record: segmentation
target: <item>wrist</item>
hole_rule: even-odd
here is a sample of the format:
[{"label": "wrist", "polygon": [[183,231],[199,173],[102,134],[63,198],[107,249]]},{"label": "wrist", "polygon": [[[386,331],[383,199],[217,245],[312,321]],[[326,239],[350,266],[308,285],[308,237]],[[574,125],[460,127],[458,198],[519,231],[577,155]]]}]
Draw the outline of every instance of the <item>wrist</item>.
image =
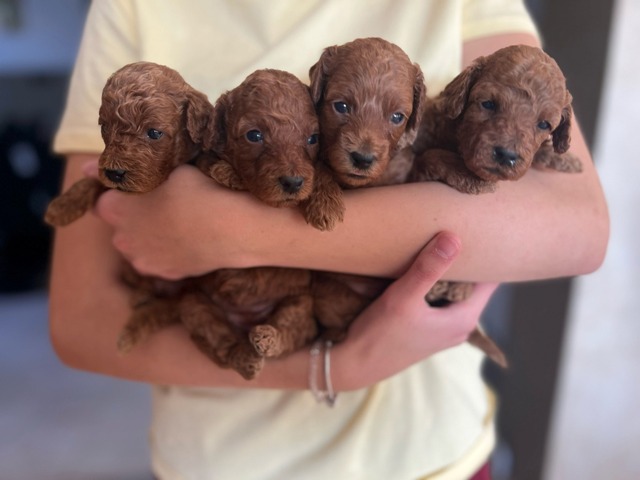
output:
[{"label": "wrist", "polygon": [[353,391],[368,387],[380,380],[369,375],[370,357],[363,345],[355,339],[345,339],[347,340],[332,346],[330,353],[330,371],[333,390],[337,392]]}]

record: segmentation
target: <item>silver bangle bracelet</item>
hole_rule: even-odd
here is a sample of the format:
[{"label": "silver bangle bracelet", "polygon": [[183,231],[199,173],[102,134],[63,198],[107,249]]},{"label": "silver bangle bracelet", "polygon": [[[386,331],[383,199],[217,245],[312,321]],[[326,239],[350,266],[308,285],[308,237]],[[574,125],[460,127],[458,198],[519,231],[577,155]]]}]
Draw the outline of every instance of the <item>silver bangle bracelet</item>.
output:
[{"label": "silver bangle bracelet", "polygon": [[[330,341],[317,340],[312,346],[310,352],[309,385],[311,392],[318,403],[324,403],[332,408],[337,400],[337,395],[334,390],[331,379],[331,367],[330,354],[333,343]],[[319,388],[319,379],[323,379],[324,383],[324,388]],[[323,359],[320,359],[321,353],[323,353]],[[322,373],[319,372],[320,368],[322,365]]]}]

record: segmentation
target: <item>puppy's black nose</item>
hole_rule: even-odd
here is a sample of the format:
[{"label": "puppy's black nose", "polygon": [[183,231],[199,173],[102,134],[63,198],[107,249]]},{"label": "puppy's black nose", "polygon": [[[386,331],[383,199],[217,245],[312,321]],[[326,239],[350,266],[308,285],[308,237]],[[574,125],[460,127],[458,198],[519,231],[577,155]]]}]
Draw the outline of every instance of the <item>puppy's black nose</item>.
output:
[{"label": "puppy's black nose", "polygon": [[518,159],[518,155],[516,152],[508,150],[500,146],[496,146],[498,147],[494,147],[493,153],[493,157],[496,162],[502,166],[509,167],[514,167]]},{"label": "puppy's black nose", "polygon": [[304,183],[304,178],[299,176],[283,176],[278,179],[284,191],[291,194],[296,193],[300,190]]},{"label": "puppy's black nose", "polygon": [[124,182],[126,175],[126,171],[122,169],[105,169],[104,173],[108,179],[114,183],[120,183]]},{"label": "puppy's black nose", "polygon": [[351,161],[352,159],[352,164],[356,167],[360,169],[366,169],[370,168],[373,163],[376,159],[375,155],[369,154],[363,154],[359,152],[355,151],[350,153]]}]

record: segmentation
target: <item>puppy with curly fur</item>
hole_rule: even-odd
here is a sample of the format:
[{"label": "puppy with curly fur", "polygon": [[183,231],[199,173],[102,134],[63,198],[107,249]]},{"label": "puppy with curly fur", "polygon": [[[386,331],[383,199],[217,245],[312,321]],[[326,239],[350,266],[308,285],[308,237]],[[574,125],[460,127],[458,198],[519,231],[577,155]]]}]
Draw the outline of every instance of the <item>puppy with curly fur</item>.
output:
[{"label": "puppy with curly fur", "polygon": [[[274,207],[301,206],[308,222],[320,230],[331,228],[342,219],[344,208],[341,189],[317,161],[319,125],[308,87],[293,75],[283,71],[266,69],[257,71],[247,77],[242,84],[221,96],[216,103],[215,131],[210,139],[214,153],[199,165],[221,184],[232,189],[248,191],[259,200]],[[297,350],[317,336],[311,293],[311,274],[308,270],[267,267],[244,269],[223,269],[189,280],[177,304],[178,316],[199,349],[219,366],[233,369],[247,379],[252,379],[260,372],[266,358],[278,357]],[[120,345],[128,348],[164,325],[139,316],[140,322],[128,324],[120,339]]]},{"label": "puppy with curly fur", "polygon": [[111,188],[133,193],[143,193],[151,191],[164,181],[175,167],[193,160],[203,149],[207,149],[206,141],[213,124],[213,107],[205,95],[189,85],[178,72],[168,67],[150,62],[137,62],[127,65],[112,74],[103,88],[99,119],[105,147],[99,159],[99,179],[89,178],[78,181],[49,204],[44,221],[53,226],[65,226],[79,218],[94,205],[97,198],[104,191]]},{"label": "puppy with curly fur", "polygon": [[[325,49],[319,61],[310,69],[311,89],[319,111],[323,149],[320,156],[331,168],[337,181],[345,188],[355,188],[396,184],[406,182],[414,160],[412,147],[423,118],[426,101],[426,87],[420,66],[412,63],[404,51],[397,46],[379,38],[363,38],[346,44]],[[362,276],[317,272],[314,276],[314,306],[319,322],[324,329],[324,337],[334,341],[342,340],[352,320],[389,285],[390,280]],[[477,328],[468,339],[492,359],[502,365],[506,364],[503,353],[491,340]]]},{"label": "puppy with curly fur", "polygon": [[[326,48],[317,62],[310,69],[310,86],[320,121],[321,145],[320,157],[342,188],[349,189],[404,182],[411,166],[412,154],[410,147],[416,136],[426,98],[426,87],[421,69],[398,46],[380,38],[361,38],[345,44]],[[391,280],[355,275],[350,275],[327,272],[314,272],[314,295],[316,316],[324,331],[324,336],[335,341],[342,339],[352,319],[386,288]]]},{"label": "puppy with curly fur", "polygon": [[[214,108],[205,95],[189,85],[176,70],[163,65],[142,61],[125,65],[111,75],[104,86],[98,121],[105,147],[99,158],[99,178],[87,178],[79,181],[49,204],[44,220],[52,226],[65,226],[79,218],[94,205],[100,194],[109,189],[137,194],[149,192],[161,184],[177,166],[194,161],[212,146],[208,142],[212,135],[215,117]],[[138,274],[128,262],[123,261],[120,273],[122,282],[129,288],[132,312],[125,329],[128,333],[120,338],[118,346],[121,351],[129,350],[140,333],[137,327],[156,328],[179,321],[175,304],[185,286],[185,281],[170,281]]]},{"label": "puppy with curly fur", "polygon": [[341,45],[326,48],[317,63],[310,68],[311,92],[319,113],[321,132],[321,158],[331,169],[336,180],[345,188],[403,183],[411,164],[410,145],[414,142],[422,114],[422,107],[426,98],[426,88],[422,71],[418,65],[411,62],[405,52],[396,45],[379,38],[363,38]]},{"label": "puppy with curly fur", "polygon": [[[567,151],[570,143],[569,133],[572,119],[572,97],[567,89],[565,77],[556,62],[540,48],[516,45],[501,49],[486,57],[479,58],[449,83],[440,95],[428,102],[417,140],[413,147],[417,155],[408,181],[440,181],[464,193],[476,194],[494,191],[498,181],[518,180],[531,168],[577,173],[583,170],[580,161]],[[470,294],[472,284],[456,282],[438,282],[427,298],[432,302],[462,300]]]},{"label": "puppy with curly fur", "polygon": [[570,142],[569,135],[572,117],[572,97],[567,89],[565,77],[556,62],[540,48],[522,45],[516,45],[501,49],[488,56],[479,58],[449,83],[440,95],[426,104],[426,110],[413,148],[417,155],[409,181],[440,181],[464,193],[478,193],[494,191],[497,181],[520,179],[530,167],[565,172],[580,172],[582,167],[578,159],[567,152]]}]

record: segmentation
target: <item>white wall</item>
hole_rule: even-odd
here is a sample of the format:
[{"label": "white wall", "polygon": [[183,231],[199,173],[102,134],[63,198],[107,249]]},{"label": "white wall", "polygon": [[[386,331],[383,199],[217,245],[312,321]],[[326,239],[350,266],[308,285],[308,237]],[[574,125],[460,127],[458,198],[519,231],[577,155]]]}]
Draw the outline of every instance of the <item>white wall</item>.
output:
[{"label": "white wall", "polygon": [[640,480],[640,415],[637,410],[640,403],[640,187],[640,153],[637,140],[640,134],[640,65],[638,61],[640,44],[640,3],[636,0],[618,0],[613,20],[608,67],[594,155],[609,203],[612,229],[608,253],[604,265],[598,272],[577,281],[569,320],[566,343],[552,432],[547,455],[546,480],[580,479],[585,480]]}]

